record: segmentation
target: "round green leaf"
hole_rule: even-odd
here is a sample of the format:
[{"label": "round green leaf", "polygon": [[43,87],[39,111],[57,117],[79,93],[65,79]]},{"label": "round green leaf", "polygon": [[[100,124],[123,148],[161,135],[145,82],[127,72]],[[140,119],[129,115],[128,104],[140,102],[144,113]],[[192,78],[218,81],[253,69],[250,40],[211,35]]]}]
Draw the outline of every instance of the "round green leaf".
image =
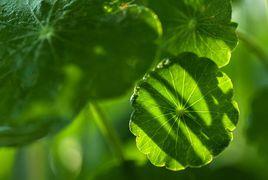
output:
[{"label": "round green leaf", "polygon": [[147,75],[138,85],[135,90],[132,100],[132,104],[134,108],[130,123],[131,132],[135,135],[138,149],[148,156],[149,160],[156,166],[165,166],[169,169],[174,170],[181,170],[187,167],[199,167],[211,162],[213,157],[217,155],[227,147],[233,137],[232,132],[235,128],[238,120],[238,109],[237,105],[233,100],[233,87],[230,79],[223,73],[219,71],[216,65],[210,60],[203,58],[198,58],[196,55],[188,53],[176,58],[164,61],[152,72]]},{"label": "round green leaf", "polygon": [[231,17],[232,9],[230,0],[200,0],[196,1],[188,0],[139,0],[144,4],[154,10],[159,17],[162,23],[164,32],[162,44],[164,49],[174,55],[177,55],[183,52],[192,52],[201,57],[205,57],[215,61],[216,64],[221,67],[228,64],[231,56],[231,50],[233,50],[237,44],[238,40],[235,30],[237,25],[235,23],[231,23]]},{"label": "round green leaf", "polygon": [[0,5],[0,81],[1,85],[0,90],[1,101],[0,106],[0,145],[14,145],[23,144],[42,137],[52,131],[60,129],[64,125],[69,123],[86,103],[90,99],[101,99],[114,97],[123,94],[132,86],[135,81],[147,71],[153,61],[156,49],[155,41],[161,33],[161,27],[157,18],[151,11],[146,8],[136,5],[114,6],[111,10],[109,1],[99,0],[37,0],[17,1],[1,0]]}]

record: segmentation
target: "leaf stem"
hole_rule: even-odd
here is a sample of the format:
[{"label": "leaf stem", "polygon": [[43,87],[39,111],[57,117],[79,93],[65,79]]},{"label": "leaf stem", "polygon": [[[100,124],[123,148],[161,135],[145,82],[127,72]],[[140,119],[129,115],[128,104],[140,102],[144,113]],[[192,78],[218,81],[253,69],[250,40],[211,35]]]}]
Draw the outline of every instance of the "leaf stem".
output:
[{"label": "leaf stem", "polygon": [[266,51],[262,48],[262,46],[257,43],[254,39],[243,33],[241,32],[239,32],[237,33],[239,38],[251,52],[255,54],[266,69],[268,72],[268,55]]},{"label": "leaf stem", "polygon": [[99,103],[93,102],[92,101],[89,105],[89,108],[92,113],[94,118],[93,118],[96,124],[105,138],[112,148],[119,161],[119,163],[123,163],[125,160],[121,144],[121,142],[114,128],[110,125],[108,120],[107,119],[106,115],[98,104]]}]

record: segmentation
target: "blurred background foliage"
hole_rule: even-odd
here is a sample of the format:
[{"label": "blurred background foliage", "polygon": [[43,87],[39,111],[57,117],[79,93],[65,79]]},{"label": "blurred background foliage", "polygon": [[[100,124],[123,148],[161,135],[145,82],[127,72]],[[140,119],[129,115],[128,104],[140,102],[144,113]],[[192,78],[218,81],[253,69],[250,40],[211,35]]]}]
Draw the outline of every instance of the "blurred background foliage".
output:
[{"label": "blurred background foliage", "polygon": [[[197,179],[268,179],[267,163],[268,163],[268,132],[267,128],[268,120],[268,99],[267,95],[268,87],[268,46],[268,1],[264,0],[235,0],[233,4],[233,21],[238,22],[240,27],[238,29],[241,40],[238,46],[233,53],[231,63],[222,70],[232,78],[235,88],[235,95],[240,107],[241,115],[237,130],[235,132],[234,139],[230,146],[209,165],[198,169],[190,169],[180,172],[174,172],[161,168],[154,167],[147,161],[145,156],[139,152],[135,145],[135,141],[128,129],[128,125],[131,109],[129,102],[130,92],[125,96],[115,100],[106,101],[101,103],[101,107],[105,110],[104,116],[108,117],[108,123],[114,127],[116,131],[114,136],[118,135],[120,142],[113,144],[104,137],[110,135],[98,128],[97,121],[93,121],[94,115],[87,106],[71,125],[67,127],[56,136],[44,138],[30,145],[18,148],[0,148],[0,180],[14,179],[25,180],[38,180],[55,179],[59,180],[86,179],[186,179],[192,180]],[[124,157],[119,157],[112,147],[122,146]]]}]

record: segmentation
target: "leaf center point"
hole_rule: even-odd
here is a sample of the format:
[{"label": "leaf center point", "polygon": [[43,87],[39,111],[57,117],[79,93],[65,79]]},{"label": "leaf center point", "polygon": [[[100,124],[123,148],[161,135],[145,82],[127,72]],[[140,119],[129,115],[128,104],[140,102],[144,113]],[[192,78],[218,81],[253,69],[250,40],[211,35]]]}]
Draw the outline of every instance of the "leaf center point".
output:
[{"label": "leaf center point", "polygon": [[39,38],[43,40],[44,39],[49,39],[54,35],[54,31],[53,27],[47,25],[47,26],[42,27],[39,33],[40,33],[39,36]]},{"label": "leaf center point", "polygon": [[186,110],[185,109],[181,107],[177,107],[175,112],[177,117],[179,117],[179,118],[185,115],[186,114]]},{"label": "leaf center point", "polygon": [[195,29],[197,25],[197,20],[194,18],[193,18],[189,20],[188,24],[188,28],[191,30]]}]

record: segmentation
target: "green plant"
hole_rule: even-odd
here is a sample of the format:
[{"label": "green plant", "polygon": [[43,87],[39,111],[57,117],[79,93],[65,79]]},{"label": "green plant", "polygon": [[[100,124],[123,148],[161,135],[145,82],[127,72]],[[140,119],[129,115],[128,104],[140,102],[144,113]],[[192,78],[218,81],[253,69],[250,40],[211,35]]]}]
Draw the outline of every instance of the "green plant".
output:
[{"label": "green plant", "polygon": [[[0,7],[0,98],[0,146],[20,146],[33,142],[50,134],[54,134],[72,122],[82,109],[91,111],[97,124],[115,151],[120,161],[125,161],[116,133],[109,124],[102,109],[98,106],[98,102],[104,100],[121,96],[130,90],[138,80],[131,102],[134,109],[130,121],[130,130],[136,137],[138,149],[156,166],[164,166],[172,170],[181,170],[187,167],[200,167],[209,163],[228,146],[233,137],[233,132],[238,121],[239,115],[238,105],[233,99],[233,86],[231,80],[221,69],[230,62],[231,53],[238,44],[238,36],[236,32],[237,24],[231,21],[232,9],[230,0],[140,0],[134,1],[112,0],[0,0]],[[239,34],[240,38],[261,56],[265,56],[243,34]]]}]

